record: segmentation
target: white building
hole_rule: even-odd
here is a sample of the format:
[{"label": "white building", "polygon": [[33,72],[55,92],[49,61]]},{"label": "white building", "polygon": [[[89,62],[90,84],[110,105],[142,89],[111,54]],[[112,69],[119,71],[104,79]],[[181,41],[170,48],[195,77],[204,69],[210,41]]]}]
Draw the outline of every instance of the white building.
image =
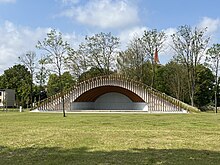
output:
[{"label": "white building", "polygon": [[0,107],[6,106],[9,107],[14,107],[15,105],[15,90],[9,89],[0,89]]}]

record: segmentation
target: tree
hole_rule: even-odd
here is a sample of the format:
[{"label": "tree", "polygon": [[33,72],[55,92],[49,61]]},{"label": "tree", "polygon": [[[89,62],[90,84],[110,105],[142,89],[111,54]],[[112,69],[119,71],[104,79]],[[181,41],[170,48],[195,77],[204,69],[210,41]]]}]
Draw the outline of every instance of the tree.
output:
[{"label": "tree", "polygon": [[62,81],[63,87],[63,89],[64,91],[68,89],[72,86],[74,85],[75,81],[74,82],[73,78],[69,72],[65,72],[61,75],[61,79],[60,79],[58,75],[54,74],[50,74],[49,79],[47,84],[47,88],[48,96],[51,96],[56,94],[57,93],[61,92],[59,81],[61,80]]},{"label": "tree", "polygon": [[87,66],[89,70],[91,67],[95,67],[96,68],[105,74],[110,74],[110,71],[114,69],[115,60],[115,56],[117,52],[117,49],[119,45],[119,38],[112,36],[111,33],[101,33],[103,32],[100,33],[90,37],[86,36],[85,39],[85,43],[80,44],[79,49],[80,54],[81,52],[82,57],[85,56],[87,57],[82,60],[86,59]]},{"label": "tree", "polygon": [[187,102],[189,101],[188,96],[188,92],[186,79],[187,79],[186,71],[185,67],[181,64],[178,64],[175,60],[171,61],[165,65],[160,67],[157,71],[156,76],[156,88],[162,92],[163,92],[180,100]]},{"label": "tree", "polygon": [[33,86],[34,72],[36,67],[35,66],[36,57],[36,53],[32,51],[29,51],[27,52],[21,56],[19,58],[20,62],[29,70],[31,75],[30,90],[30,96],[31,108],[33,108]]},{"label": "tree", "polygon": [[42,56],[41,57],[41,58],[38,62],[37,68],[38,70],[36,73],[36,82],[38,85],[38,86],[36,85],[34,89],[35,89],[34,94],[35,101],[40,101],[46,98],[47,98],[45,86],[47,81],[47,79],[49,75],[49,71],[46,66],[47,62],[47,61],[46,57]]},{"label": "tree", "polygon": [[60,87],[59,80],[60,82],[59,76],[58,76],[55,74],[50,74],[47,85],[47,92],[48,96],[51,96],[56,94],[62,91],[60,91]]},{"label": "tree", "polygon": [[159,32],[155,29],[146,31],[144,31],[144,34],[141,39],[145,52],[146,56],[150,59],[152,66],[152,77],[151,86],[154,87],[155,83],[155,77],[157,61],[156,61],[154,56],[156,52],[157,53],[160,52],[163,46],[163,44],[166,38],[165,33],[163,31]]},{"label": "tree", "polygon": [[4,71],[4,73],[1,77],[1,81],[3,82],[1,86],[1,88],[10,89],[14,89],[16,93],[16,101],[17,105],[20,105],[24,107],[28,106],[29,101],[30,101],[29,97],[30,89],[31,75],[27,68],[23,65],[19,64],[20,65],[15,65],[12,67]]},{"label": "tree", "polygon": [[178,30],[175,34],[172,35],[173,44],[173,48],[176,54],[176,59],[185,66],[187,70],[188,80],[188,86],[190,94],[191,105],[194,106],[194,97],[196,85],[196,77],[197,79],[196,70],[197,66],[200,62],[201,58],[204,54],[204,52],[206,49],[207,43],[208,45],[209,38],[205,37],[205,35],[206,29],[198,29],[196,26],[194,29],[189,26],[185,25],[186,26],[180,26]]},{"label": "tree", "polygon": [[120,52],[117,58],[117,66],[120,72],[125,75],[132,78],[143,82],[143,79],[146,72],[144,69],[144,64],[146,63],[147,57],[146,59],[146,54],[144,50],[144,48],[140,39],[136,37],[131,40],[127,50],[123,51]]},{"label": "tree", "polygon": [[[91,69],[87,71],[82,73],[79,77],[78,79],[79,81],[83,81],[88,79],[100,76],[104,76],[105,71],[101,71],[98,69],[94,67],[92,68]],[[110,70],[110,74],[112,74],[115,72],[111,71]]]},{"label": "tree", "polygon": [[41,58],[38,62],[39,66],[38,67],[39,70],[36,74],[36,81],[39,85],[41,89],[43,86],[44,85],[45,85],[47,78],[49,74],[49,71],[46,67],[47,61],[46,57],[41,57]]},{"label": "tree", "polygon": [[5,86],[4,79],[4,74],[3,74],[1,75],[0,76],[0,89],[6,88],[3,86]]},{"label": "tree", "polygon": [[208,49],[207,54],[208,55],[206,61],[207,61],[211,64],[208,66],[210,66],[212,70],[215,74],[215,111],[217,114],[217,107],[218,103],[217,96],[218,90],[219,80],[218,82],[219,78],[218,73],[219,69],[220,55],[220,44],[213,44],[213,46],[212,47]]},{"label": "tree", "polygon": [[43,50],[47,53],[47,57],[46,59],[48,64],[50,64],[53,68],[53,72],[57,73],[59,78],[59,88],[61,92],[63,107],[62,105],[63,113],[63,117],[66,117],[65,112],[64,102],[63,85],[61,79],[62,72],[64,68],[64,60],[67,53],[70,48],[69,44],[65,41],[63,41],[62,35],[61,33],[56,31],[57,30],[52,30],[48,33],[47,34],[47,38],[46,38],[42,41],[38,41],[37,48]]},{"label": "tree", "polygon": [[66,57],[65,60],[65,66],[71,73],[71,74],[79,79],[80,76],[81,78],[81,74],[82,74],[87,71],[88,59],[80,50],[74,51],[76,50],[70,49],[68,53],[67,59]]},{"label": "tree", "polygon": [[47,98],[47,92],[45,88],[45,86],[41,86],[35,85],[32,87],[34,88],[33,92],[34,90],[33,95],[34,99],[35,98],[34,102],[38,102]]},{"label": "tree", "polygon": [[215,79],[213,74],[211,70],[203,65],[199,64],[201,65],[197,65],[196,71],[197,77],[196,81],[195,96],[195,105],[199,107],[205,106],[206,105],[212,102],[213,94],[213,90]]},{"label": "tree", "polygon": [[64,91],[65,91],[71,88],[75,83],[75,81],[71,74],[68,72],[64,72],[61,77],[62,82]]}]

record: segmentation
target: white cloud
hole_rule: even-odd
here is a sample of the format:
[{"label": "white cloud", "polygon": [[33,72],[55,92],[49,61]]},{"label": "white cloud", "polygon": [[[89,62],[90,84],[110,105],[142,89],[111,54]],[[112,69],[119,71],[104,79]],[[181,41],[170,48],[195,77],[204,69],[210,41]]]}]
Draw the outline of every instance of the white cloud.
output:
[{"label": "white cloud", "polygon": [[15,3],[17,1],[15,0],[0,0],[0,3]]},{"label": "white cloud", "polygon": [[78,49],[80,43],[84,40],[85,36],[79,35],[78,35],[74,32],[70,33],[63,33],[62,37],[63,35],[63,40],[67,41],[74,49]]},{"label": "white cloud", "polygon": [[3,25],[0,25],[0,37],[1,35],[0,42],[0,74],[4,72],[3,71],[9,67],[13,66],[14,64],[18,63],[18,56],[19,56],[27,51],[31,50],[35,50],[35,46],[37,43],[37,41],[43,38],[49,30],[50,29],[37,28],[33,30],[30,29],[26,27],[22,27],[16,26],[12,23],[8,21],[5,21]]},{"label": "white cloud", "polygon": [[171,35],[177,32],[177,29],[175,28],[169,28],[164,30],[162,31],[164,31],[166,36],[166,40],[165,40],[163,48],[160,53],[160,62],[163,64],[167,63],[174,55],[174,52],[172,47],[173,43]]},{"label": "white cloud", "polygon": [[79,3],[79,0],[62,0],[60,1],[64,4],[69,4],[70,3],[75,4]]},{"label": "white cloud", "polygon": [[135,37],[140,37],[144,34],[144,30],[148,30],[147,29],[146,27],[133,27],[133,28],[125,30],[124,30],[117,36],[120,38],[121,44],[121,48],[124,49],[125,49],[129,42]]},{"label": "white cloud", "polygon": [[208,17],[204,17],[200,23],[199,22],[199,27],[202,28],[207,28],[207,33],[212,34],[218,31],[219,29],[220,31],[220,19],[213,19]]},{"label": "white cloud", "polygon": [[70,8],[62,12],[61,15],[64,16],[72,18],[83,24],[89,25],[92,26],[104,28],[119,28],[127,26],[136,24],[139,20],[137,7],[133,4],[132,4],[125,0],[120,0],[116,1],[112,0],[94,0],[92,1],[88,1],[85,5],[81,6],[79,4],[74,6],[74,5]]},{"label": "white cloud", "polygon": [[173,43],[171,35],[172,35],[177,32],[177,29],[175,28],[167,28],[169,29],[165,29],[164,32],[166,36],[166,39],[164,43],[164,50],[162,51],[167,52],[169,52],[173,49],[171,47]]},{"label": "white cloud", "polygon": [[211,37],[210,44],[211,45],[213,43],[218,43],[220,42],[219,37],[220,39],[220,19],[218,18],[215,19],[207,17],[204,17],[200,22],[198,25],[198,27],[203,28],[207,28],[207,32],[206,35]]},{"label": "white cloud", "polygon": [[[28,27],[20,26],[18,26],[9,21],[5,21],[3,25],[0,25],[0,74],[2,74],[4,70],[9,68],[18,63],[18,57],[22,55],[24,53],[28,51],[35,51],[39,56],[41,55],[39,51],[35,48],[36,45],[39,40],[41,41],[45,38],[47,33],[52,29],[50,28],[40,28],[32,29]],[[72,34],[67,33],[63,33],[63,39],[68,42],[76,49],[83,39],[82,36],[77,35],[73,32]]]}]

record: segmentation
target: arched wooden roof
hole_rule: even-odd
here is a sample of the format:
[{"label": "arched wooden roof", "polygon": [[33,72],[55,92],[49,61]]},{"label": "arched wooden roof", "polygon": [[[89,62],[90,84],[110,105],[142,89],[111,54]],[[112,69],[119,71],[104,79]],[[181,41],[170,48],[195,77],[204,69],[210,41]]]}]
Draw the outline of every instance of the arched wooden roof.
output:
[{"label": "arched wooden roof", "polygon": [[144,102],[144,100],[139,96],[133,92],[127,89],[121,87],[115,86],[100,86],[102,87],[97,87],[89,90],[86,92],[85,92],[76,99],[75,100],[74,102],[95,102],[96,99],[102,95],[110,92],[115,92],[120,93],[126,96],[132,100],[134,102]]}]

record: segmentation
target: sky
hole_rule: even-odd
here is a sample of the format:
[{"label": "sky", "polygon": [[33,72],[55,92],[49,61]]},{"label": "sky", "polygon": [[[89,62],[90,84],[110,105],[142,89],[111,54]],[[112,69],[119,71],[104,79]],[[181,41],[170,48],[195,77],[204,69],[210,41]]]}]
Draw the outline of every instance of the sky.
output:
[{"label": "sky", "polygon": [[[145,30],[154,29],[165,32],[168,37],[166,43],[168,46],[172,42],[170,35],[176,32],[178,27],[182,25],[188,25],[195,27],[208,28],[207,34],[211,36],[210,45],[214,43],[220,43],[220,12],[219,8],[220,4],[219,0],[137,0],[0,0],[0,74],[10,67],[19,63],[18,57],[28,51],[35,51],[39,59],[42,54],[36,48],[37,41],[42,41],[51,29],[55,29],[63,34],[63,38],[71,44],[76,49],[79,44],[84,41],[85,35],[90,36],[102,32],[110,32],[115,36],[120,37],[120,49],[124,50],[131,39],[135,36],[141,36]],[[172,50],[168,47],[162,51],[159,55],[160,62],[163,64],[167,63],[173,56]]]}]

